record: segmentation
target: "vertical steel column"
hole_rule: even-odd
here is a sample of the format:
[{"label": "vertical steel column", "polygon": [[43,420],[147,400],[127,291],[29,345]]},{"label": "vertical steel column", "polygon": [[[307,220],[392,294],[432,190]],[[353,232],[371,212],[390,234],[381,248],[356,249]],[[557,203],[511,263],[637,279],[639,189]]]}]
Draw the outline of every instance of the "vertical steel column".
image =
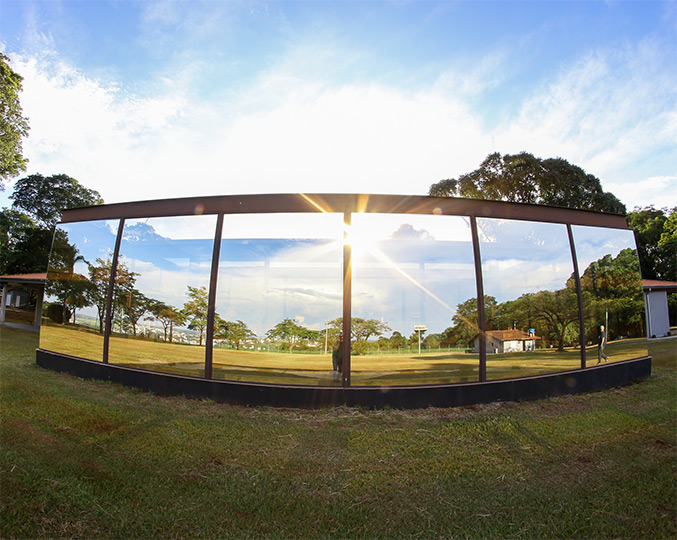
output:
[{"label": "vertical steel column", "polygon": [[571,224],[566,224],[573,263],[576,291],[578,303],[579,331],[579,342],[581,350],[581,369],[586,368],[586,340],[585,329],[584,310],[579,270],[575,246]]},{"label": "vertical steel column", "polygon": [[213,349],[215,309],[216,294],[221,241],[224,218],[224,214],[220,213],[217,218],[212,259],[208,300],[207,327],[206,331],[205,370],[205,379],[212,379]]},{"label": "vertical steel column", "polygon": [[475,216],[470,216],[471,231],[473,246],[477,293],[478,315],[479,354],[479,382],[485,382],[487,377],[486,366],[486,332],[485,311],[483,281],[482,267],[481,262],[481,256],[476,218]]},{"label": "vertical steel column", "polygon": [[351,260],[352,256],[351,244],[347,241],[351,224],[351,212],[344,212],[344,233],[343,256],[343,306],[342,329],[344,339],[343,344],[342,386],[346,388],[350,386],[351,382],[350,378],[351,372],[351,308],[352,264]]},{"label": "vertical steel column", "polygon": [[121,218],[119,224],[111,265],[108,290],[105,310],[103,352],[102,359],[104,363],[108,363],[109,349],[109,341],[112,328],[112,322],[111,318],[112,312],[112,307],[118,259],[125,222],[125,218]]}]

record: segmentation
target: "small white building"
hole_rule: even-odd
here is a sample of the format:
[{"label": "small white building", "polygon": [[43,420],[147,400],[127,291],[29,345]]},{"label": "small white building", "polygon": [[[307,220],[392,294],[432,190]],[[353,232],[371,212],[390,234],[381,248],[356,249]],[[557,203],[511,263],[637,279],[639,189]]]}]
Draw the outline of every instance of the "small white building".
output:
[{"label": "small white building", "polygon": [[677,282],[650,280],[642,280],[645,304],[647,338],[656,338],[668,336],[670,333],[670,327],[668,305],[668,294],[673,294],[677,292]]},{"label": "small white building", "polygon": [[[500,353],[529,351],[535,349],[536,341],[542,339],[533,333],[528,333],[521,330],[494,330],[487,331],[485,336],[487,353]],[[474,352],[479,352],[480,342],[480,335],[478,334],[473,338]]]}]

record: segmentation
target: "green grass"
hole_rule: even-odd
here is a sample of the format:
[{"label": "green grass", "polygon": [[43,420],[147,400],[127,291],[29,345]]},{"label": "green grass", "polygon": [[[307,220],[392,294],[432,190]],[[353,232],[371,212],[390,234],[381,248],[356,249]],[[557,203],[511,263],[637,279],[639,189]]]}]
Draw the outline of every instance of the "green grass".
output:
[{"label": "green grass", "polygon": [[639,383],[608,391],[522,403],[507,403],[450,409],[372,411],[349,408],[306,410],[237,407],[180,398],[164,398],[112,384],[83,380],[36,367],[34,353],[38,337],[30,332],[0,327],[0,537],[5,538],[540,538],[677,538],[677,475],[677,339],[649,343],[654,362],[653,376]]}]

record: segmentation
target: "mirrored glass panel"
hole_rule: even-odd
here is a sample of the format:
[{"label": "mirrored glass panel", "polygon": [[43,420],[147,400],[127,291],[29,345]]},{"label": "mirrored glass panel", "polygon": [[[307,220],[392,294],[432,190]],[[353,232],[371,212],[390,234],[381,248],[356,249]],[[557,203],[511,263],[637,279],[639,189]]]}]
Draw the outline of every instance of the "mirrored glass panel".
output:
[{"label": "mirrored glass panel", "polygon": [[43,349],[97,361],[102,361],[104,318],[111,263],[119,221],[112,220],[63,224],[56,227],[48,269],[39,345]]},{"label": "mirrored glass panel", "polygon": [[639,262],[633,232],[629,230],[623,230],[592,227],[572,226],[583,296],[587,350],[587,365],[591,366],[600,362],[615,361],[641,357],[648,354],[645,324],[645,311]]},{"label": "mirrored glass panel", "polygon": [[127,220],[124,227],[117,268],[112,316],[112,331],[109,348],[109,362],[133,367],[203,377],[204,373],[208,294],[216,220],[216,216],[186,216]]},{"label": "mirrored glass panel", "polygon": [[398,214],[353,214],[348,241],[352,249],[352,333],[351,382],[352,386],[434,384],[479,380],[479,357],[470,349],[471,337],[477,330],[476,286],[470,225],[467,218],[455,216]]},{"label": "mirrored glass panel", "polygon": [[[580,360],[578,302],[573,274],[573,263],[566,225],[481,218],[477,220],[481,254],[485,299],[487,364],[487,379],[512,378],[581,368]],[[480,336],[473,336],[473,347],[478,351]]]},{"label": "mirrored glass panel", "polygon": [[311,385],[339,384],[332,366],[332,350],[337,334],[336,328],[342,313],[342,277],[343,215],[326,213],[308,214],[282,214],[242,214],[225,216],[219,266],[213,363],[213,377],[223,379]]}]

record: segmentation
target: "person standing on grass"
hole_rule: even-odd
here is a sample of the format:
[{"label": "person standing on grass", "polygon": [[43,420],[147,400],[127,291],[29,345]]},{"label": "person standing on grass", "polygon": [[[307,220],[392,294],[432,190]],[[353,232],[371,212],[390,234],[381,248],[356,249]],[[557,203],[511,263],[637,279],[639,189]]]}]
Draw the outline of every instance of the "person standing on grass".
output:
[{"label": "person standing on grass", "polygon": [[343,358],[343,334],[339,332],[338,341],[334,344],[332,352],[333,376],[334,382],[339,381],[342,372]]},{"label": "person standing on grass", "polygon": [[609,361],[608,360],[608,356],[605,354],[604,349],[607,343],[607,336],[604,325],[600,325],[600,330],[598,336],[598,364],[600,364],[603,357],[605,362]]}]

